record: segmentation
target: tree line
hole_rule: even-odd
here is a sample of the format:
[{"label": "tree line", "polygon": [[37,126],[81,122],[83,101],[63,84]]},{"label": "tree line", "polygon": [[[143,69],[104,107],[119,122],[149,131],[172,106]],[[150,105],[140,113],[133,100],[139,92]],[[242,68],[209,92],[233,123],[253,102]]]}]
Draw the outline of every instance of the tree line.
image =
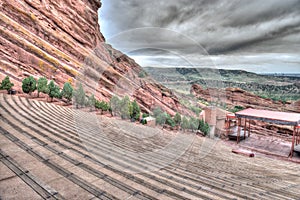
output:
[{"label": "tree line", "polygon": [[153,115],[156,119],[156,124],[158,124],[164,126],[165,124],[170,126],[173,127],[178,126],[182,128],[182,130],[190,130],[194,131],[198,130],[202,132],[205,136],[206,135],[210,132],[210,128],[208,124],[201,119],[201,120],[194,117],[181,116],[178,112],[172,117],[167,113],[163,111],[159,108],[155,108],[153,111]]},{"label": "tree line", "polygon": [[[65,82],[62,89],[51,80],[50,83],[45,77],[41,77],[36,81],[35,77],[30,76],[23,79],[22,84],[22,91],[27,94],[32,95],[33,92],[37,91],[37,97],[39,97],[40,93],[47,94],[50,98],[52,103],[53,98],[64,99],[68,104],[73,98],[76,108],[88,107],[92,110],[94,108],[101,110],[101,115],[104,112],[109,111],[112,116],[118,116],[125,120],[129,118],[132,122],[139,121],[141,116],[141,109],[136,100],[132,101],[130,99],[127,95],[122,98],[117,97],[119,96],[112,96],[109,102],[97,100],[93,94],[89,96],[86,94],[81,83],[79,85],[77,89],[73,89],[73,88],[70,82]],[[181,127],[184,130],[199,130],[206,135],[209,133],[210,129],[209,125],[202,120],[200,120],[194,117],[181,116],[178,112],[172,117],[167,113],[163,111],[159,108],[155,108],[152,115],[156,120],[156,124],[161,126],[168,125],[173,128],[177,126]],[[0,85],[0,89],[9,91],[14,85],[10,80],[8,76],[6,76]],[[147,122],[144,118],[148,117],[150,113],[143,113],[141,123],[146,124]]]}]

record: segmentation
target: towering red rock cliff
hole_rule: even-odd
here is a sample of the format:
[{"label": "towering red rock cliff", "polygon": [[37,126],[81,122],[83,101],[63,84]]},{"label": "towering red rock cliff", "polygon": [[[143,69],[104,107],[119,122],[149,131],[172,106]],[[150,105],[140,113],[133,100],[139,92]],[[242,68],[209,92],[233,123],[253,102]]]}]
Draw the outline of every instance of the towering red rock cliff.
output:
[{"label": "towering red rock cliff", "polygon": [[32,75],[37,78],[43,76],[49,79],[52,79],[61,86],[65,81],[74,81],[80,77],[85,79],[87,90],[95,89],[97,97],[108,100],[114,94],[122,95],[127,94],[136,98],[145,110],[150,110],[158,104],[171,114],[178,110],[186,113],[179,103],[178,99],[168,90],[162,86],[153,82],[150,78],[139,78],[139,74],[143,69],[131,59],[125,55],[106,44],[98,23],[98,10],[101,6],[101,1],[95,0],[1,0],[0,7],[0,78],[9,75],[16,86],[16,90],[20,90],[21,80],[28,75]]}]

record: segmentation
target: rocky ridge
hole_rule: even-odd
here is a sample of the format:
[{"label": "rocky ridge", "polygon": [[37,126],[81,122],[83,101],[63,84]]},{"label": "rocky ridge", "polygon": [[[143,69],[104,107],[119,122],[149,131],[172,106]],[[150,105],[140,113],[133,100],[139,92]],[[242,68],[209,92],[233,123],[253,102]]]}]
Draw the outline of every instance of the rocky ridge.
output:
[{"label": "rocky ridge", "polygon": [[239,88],[228,88],[224,89],[210,88],[205,89],[197,84],[193,84],[190,92],[197,97],[209,102],[220,102],[225,103],[227,107],[231,108],[235,106],[241,106],[245,108],[265,109],[289,112],[300,112],[300,101],[292,102],[273,101],[272,99],[266,99],[246,91]]},{"label": "rocky ridge", "polygon": [[149,111],[158,105],[172,115],[177,111],[184,113],[190,113],[179,102],[176,96],[169,90],[163,86],[148,78],[139,78],[138,74],[143,70],[134,60],[114,49],[110,45],[105,43],[105,39],[100,30],[98,22],[98,10],[101,6],[100,0],[80,0],[76,1],[70,0],[63,1],[59,0],[3,0],[0,4],[0,67],[0,76],[1,80],[6,75],[10,76],[15,85],[15,89],[20,90],[21,82],[23,78],[31,75],[37,78],[43,76],[50,80],[53,80],[62,87],[63,83],[67,81],[72,82],[75,86],[75,81],[84,80],[86,90],[90,92],[95,92],[95,96],[104,100],[108,100],[112,95],[116,94],[121,96],[126,94],[137,99],[143,110]]}]

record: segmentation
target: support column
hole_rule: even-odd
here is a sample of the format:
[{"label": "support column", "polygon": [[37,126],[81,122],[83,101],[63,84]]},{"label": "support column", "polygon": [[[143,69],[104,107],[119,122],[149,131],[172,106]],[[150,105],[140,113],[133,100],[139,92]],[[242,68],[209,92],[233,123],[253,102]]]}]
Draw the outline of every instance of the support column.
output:
[{"label": "support column", "polygon": [[296,145],[300,144],[300,129],[299,131],[300,127],[299,125],[297,126],[296,127]]},{"label": "support column", "polygon": [[251,120],[249,118],[248,124],[249,122],[249,126],[248,129],[249,127],[248,132],[248,137],[250,137],[250,132],[251,124]]},{"label": "support column", "polygon": [[296,130],[296,126],[294,126],[293,133],[292,143],[291,150],[289,157],[292,158],[293,156],[294,150],[295,140]]},{"label": "support column", "polygon": [[245,117],[244,121],[245,119],[244,126],[244,141],[246,138],[247,124],[247,119]]},{"label": "support column", "polygon": [[239,143],[240,139],[241,125],[241,118],[238,118],[238,124],[237,137],[237,143]]},{"label": "support column", "polygon": [[228,137],[230,130],[230,121],[227,115],[226,117],[226,121],[225,125],[226,129],[226,134]]}]

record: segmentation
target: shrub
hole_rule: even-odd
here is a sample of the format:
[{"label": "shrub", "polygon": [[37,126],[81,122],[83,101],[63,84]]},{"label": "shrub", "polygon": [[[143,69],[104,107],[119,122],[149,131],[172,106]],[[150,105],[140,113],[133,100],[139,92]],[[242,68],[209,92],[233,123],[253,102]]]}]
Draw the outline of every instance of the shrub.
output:
[{"label": "shrub", "polygon": [[7,92],[15,85],[11,82],[10,81],[10,80],[8,76],[7,75],[1,83],[0,88],[2,90],[7,90]]},{"label": "shrub", "polygon": [[162,125],[166,123],[167,115],[167,113],[163,112],[164,113],[160,113],[156,118],[156,124]]},{"label": "shrub", "polygon": [[158,116],[164,112],[160,109],[162,108],[156,107],[153,111],[153,115],[156,119],[157,117]]},{"label": "shrub", "polygon": [[198,130],[200,130],[204,135],[208,135],[210,131],[210,128],[208,123],[204,122],[204,120],[199,120],[199,125]]},{"label": "shrub", "polygon": [[141,112],[140,108],[137,102],[135,101],[137,100],[134,100],[131,105],[132,107],[131,119],[139,120],[140,116],[140,112]]},{"label": "shrub", "polygon": [[121,101],[118,96],[113,96],[110,100],[110,105],[112,113],[112,115],[119,115],[120,113],[120,109]]},{"label": "shrub", "polygon": [[175,127],[176,124],[169,114],[166,113],[166,123],[165,121],[166,124],[172,126],[170,127]]},{"label": "shrub", "polygon": [[30,94],[36,90],[36,80],[31,76],[29,77],[28,77],[24,79],[23,78],[22,85],[22,91],[27,94],[32,95]]},{"label": "shrub", "polygon": [[142,118],[146,118],[150,116],[149,115],[148,113],[143,113],[142,116]]},{"label": "shrub", "polygon": [[138,75],[139,78],[146,78],[144,77],[148,76],[147,72],[146,72],[143,70],[141,70]]},{"label": "shrub", "polygon": [[121,118],[124,119],[129,119],[132,114],[132,106],[130,100],[128,96],[126,96],[121,100],[120,105],[120,110]]},{"label": "shrub", "polygon": [[189,121],[190,129],[195,130],[197,130],[199,125],[199,122],[196,118],[192,117],[191,117]]},{"label": "shrub", "polygon": [[91,110],[94,106],[95,107],[96,100],[94,96],[94,94],[93,94],[89,96],[87,100],[87,106],[90,107]]},{"label": "shrub", "polygon": [[140,121],[143,125],[147,124],[147,120],[145,119],[141,119],[141,121]]},{"label": "shrub", "polygon": [[39,97],[40,92],[45,93],[43,94],[47,94],[49,93],[47,83],[48,85],[48,80],[44,77],[40,77],[42,78],[39,78],[37,83],[38,97]]},{"label": "shrub", "polygon": [[79,106],[77,105],[83,106],[85,104],[85,100],[86,96],[85,92],[84,92],[82,84],[80,82],[78,89],[74,91],[74,98],[76,105],[77,108]]},{"label": "shrub", "polygon": [[104,111],[108,111],[110,108],[109,104],[104,101],[101,101],[101,102],[97,100],[96,99],[95,106],[96,108],[101,110],[101,115],[103,112]]},{"label": "shrub", "polygon": [[53,98],[60,98],[60,90],[59,86],[55,85],[53,80],[52,79],[48,85],[48,94],[51,99],[52,102],[53,100]]},{"label": "shrub", "polygon": [[66,82],[63,87],[62,91],[61,92],[61,97],[67,99],[68,103],[69,102],[72,100],[73,94],[73,88],[69,82]]},{"label": "shrub", "polygon": [[194,106],[190,106],[190,110],[193,112],[198,116],[202,110],[201,108]]},{"label": "shrub", "polygon": [[181,115],[177,112],[174,117],[174,121],[176,125],[180,125],[181,123]]},{"label": "shrub", "polygon": [[244,107],[240,106],[235,106],[234,108],[229,111],[235,113],[240,111],[244,109]]},{"label": "shrub", "polygon": [[190,126],[189,124],[189,120],[184,116],[182,120],[181,128],[185,130],[189,128]]}]

